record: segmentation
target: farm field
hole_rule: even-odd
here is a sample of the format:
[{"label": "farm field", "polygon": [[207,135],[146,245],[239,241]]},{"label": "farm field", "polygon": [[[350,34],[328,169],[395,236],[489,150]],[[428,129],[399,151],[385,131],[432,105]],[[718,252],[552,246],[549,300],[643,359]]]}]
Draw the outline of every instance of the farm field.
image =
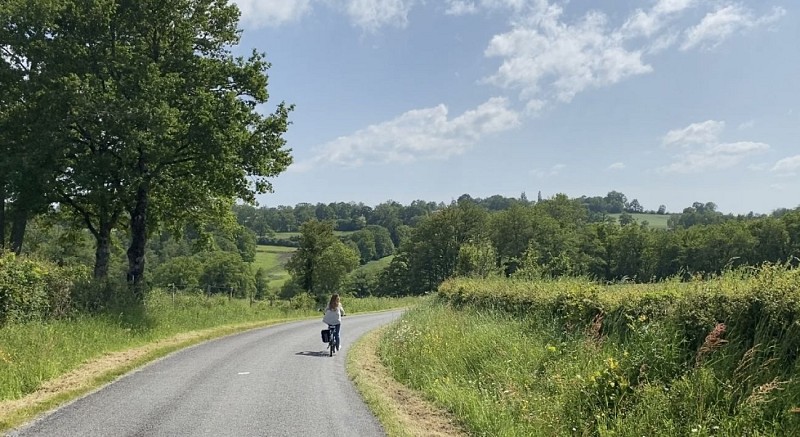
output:
[{"label": "farm field", "polygon": [[261,267],[265,269],[269,280],[268,287],[272,290],[276,290],[280,288],[290,276],[284,267],[296,249],[291,247],[276,246],[258,245],[256,249],[255,261],[253,264],[254,271]]},{"label": "farm field", "polygon": [[[293,237],[298,237],[302,234],[299,232],[277,232],[273,235],[275,239],[289,239]],[[349,235],[356,231],[334,231],[334,235],[338,236],[342,236]]]},{"label": "farm field", "polygon": [[378,273],[386,268],[390,263],[394,257],[394,254],[389,256],[385,257],[378,260],[368,262],[367,264],[360,266],[352,273],[355,273],[360,271],[369,275]]},{"label": "farm field", "polygon": [[[640,224],[646,221],[648,222],[650,227],[656,229],[667,229],[667,223],[670,217],[670,214],[652,214],[634,213],[630,214],[636,221],[636,222]],[[609,216],[617,220],[621,214],[609,214]]]}]

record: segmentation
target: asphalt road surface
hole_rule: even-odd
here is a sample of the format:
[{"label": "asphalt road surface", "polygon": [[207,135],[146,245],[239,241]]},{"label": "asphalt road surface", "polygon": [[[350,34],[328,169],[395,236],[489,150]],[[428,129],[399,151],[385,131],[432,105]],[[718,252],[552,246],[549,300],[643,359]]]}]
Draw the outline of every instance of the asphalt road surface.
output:
[{"label": "asphalt road surface", "polygon": [[400,311],[359,315],[349,315],[343,319],[341,352],[329,358],[319,332],[327,327],[319,320],[295,322],[251,331],[211,341],[177,352],[150,364],[11,433],[11,436],[359,436],[381,436],[385,434],[352,385],[345,372],[345,356],[351,343],[366,332],[398,318]]}]

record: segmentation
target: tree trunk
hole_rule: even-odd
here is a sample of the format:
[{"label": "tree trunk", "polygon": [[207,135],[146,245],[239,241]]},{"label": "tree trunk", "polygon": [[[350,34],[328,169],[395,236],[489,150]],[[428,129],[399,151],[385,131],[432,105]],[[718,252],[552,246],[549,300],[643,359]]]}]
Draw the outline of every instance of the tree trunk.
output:
[{"label": "tree trunk", "polygon": [[14,208],[12,216],[13,224],[12,222],[11,237],[11,250],[18,255],[21,253],[28,216],[28,212],[25,208],[22,207],[18,208]]},{"label": "tree trunk", "polygon": [[0,180],[0,253],[4,252],[6,245],[6,234],[5,229],[6,221],[5,212],[6,190],[5,181]]},{"label": "tree trunk", "polygon": [[133,288],[134,294],[138,297],[142,297],[141,282],[143,277],[145,266],[145,254],[147,235],[146,222],[149,197],[148,187],[146,183],[141,183],[137,191],[135,205],[131,213],[131,221],[130,225],[131,235],[131,240],[130,245],[127,251],[128,264],[127,282]]},{"label": "tree trunk", "polygon": [[112,226],[107,224],[101,224],[95,236],[96,240],[96,245],[94,275],[94,279],[106,279],[108,275],[110,256],[110,252],[111,232]]}]

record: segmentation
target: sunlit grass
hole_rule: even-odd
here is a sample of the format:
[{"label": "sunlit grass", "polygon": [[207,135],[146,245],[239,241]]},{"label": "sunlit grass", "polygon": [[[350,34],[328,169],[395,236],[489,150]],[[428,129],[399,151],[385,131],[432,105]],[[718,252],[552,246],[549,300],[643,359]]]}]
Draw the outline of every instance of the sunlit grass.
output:
[{"label": "sunlit grass", "polygon": [[[387,331],[380,348],[381,357],[398,380],[421,391],[456,415],[472,435],[535,436],[583,435],[587,436],[792,435],[786,431],[800,429],[800,368],[797,352],[797,312],[800,299],[800,276],[795,272],[776,267],[765,267],[751,273],[733,272],[712,281],[687,284],[666,283],[662,285],[597,287],[581,281],[545,282],[526,286],[521,283],[503,285],[498,281],[458,281],[448,284],[446,296],[458,299],[457,305],[441,299],[408,312]],[[686,337],[707,316],[712,321],[696,346]],[[599,302],[608,312],[603,319],[576,319]],[[638,292],[650,297],[630,302]],[[636,309],[652,313],[631,316]],[[714,325],[714,315],[727,324]],[[579,293],[579,288],[593,288]]]},{"label": "sunlit grass", "polygon": [[290,278],[290,274],[285,268],[286,264],[296,250],[296,248],[290,247],[277,246],[259,245],[256,249],[256,253],[255,260],[252,267],[254,271],[260,268],[264,269],[269,279],[268,286],[271,290],[277,290]]}]

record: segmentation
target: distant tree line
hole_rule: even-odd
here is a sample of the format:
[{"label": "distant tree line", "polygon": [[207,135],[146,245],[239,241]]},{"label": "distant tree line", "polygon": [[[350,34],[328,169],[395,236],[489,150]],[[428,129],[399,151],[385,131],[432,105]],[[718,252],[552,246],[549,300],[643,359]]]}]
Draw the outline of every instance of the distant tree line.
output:
[{"label": "distant tree line", "polygon": [[401,246],[387,269],[374,277],[353,278],[350,284],[362,294],[393,295],[418,294],[435,290],[442,281],[455,275],[531,277],[585,276],[604,281],[655,281],[675,276],[710,275],[741,265],[755,265],[766,262],[797,262],[800,252],[800,209],[777,211],[771,216],[731,216],[717,213],[712,203],[696,203],[673,217],[671,229],[657,229],[635,221],[620,225],[616,220],[590,221],[590,212],[580,199],[570,199],[562,194],[552,198],[533,203],[518,203],[505,210],[492,212],[467,198],[463,198],[421,220]]}]

